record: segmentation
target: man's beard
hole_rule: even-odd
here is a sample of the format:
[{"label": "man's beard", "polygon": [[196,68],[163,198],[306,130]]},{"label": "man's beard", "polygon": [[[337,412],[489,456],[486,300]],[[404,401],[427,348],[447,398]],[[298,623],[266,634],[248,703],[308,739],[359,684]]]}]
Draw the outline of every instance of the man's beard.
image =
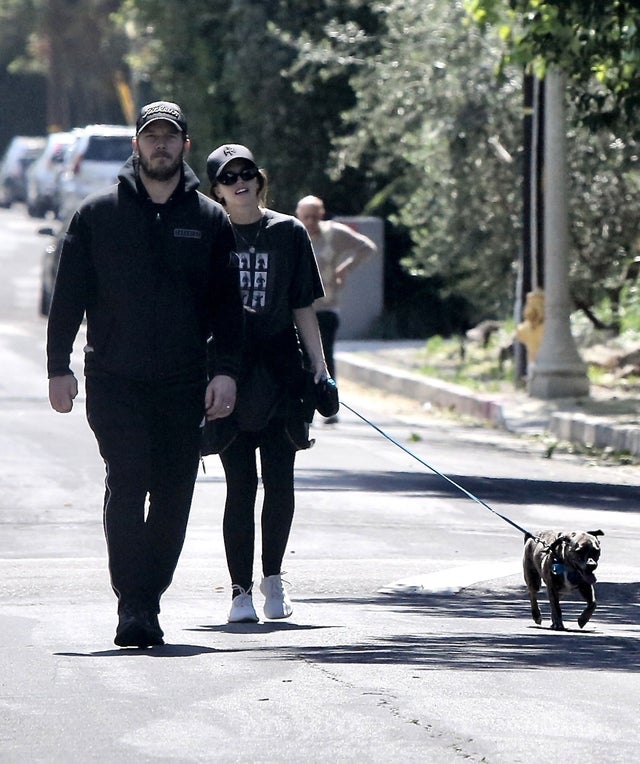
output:
[{"label": "man's beard", "polygon": [[171,164],[155,168],[151,164],[151,162],[139,154],[139,163],[146,176],[153,180],[160,181],[167,181],[173,178],[179,172],[183,162],[183,154],[181,153]]}]

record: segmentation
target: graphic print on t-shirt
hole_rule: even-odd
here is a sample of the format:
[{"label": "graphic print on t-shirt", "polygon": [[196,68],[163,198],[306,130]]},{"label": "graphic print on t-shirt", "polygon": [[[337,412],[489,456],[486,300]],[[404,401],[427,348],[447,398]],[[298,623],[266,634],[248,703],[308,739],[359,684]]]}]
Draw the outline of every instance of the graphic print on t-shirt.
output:
[{"label": "graphic print on t-shirt", "polygon": [[265,308],[269,256],[267,252],[258,251],[254,253],[239,253],[240,271],[240,285],[243,303],[247,307],[257,312]]}]

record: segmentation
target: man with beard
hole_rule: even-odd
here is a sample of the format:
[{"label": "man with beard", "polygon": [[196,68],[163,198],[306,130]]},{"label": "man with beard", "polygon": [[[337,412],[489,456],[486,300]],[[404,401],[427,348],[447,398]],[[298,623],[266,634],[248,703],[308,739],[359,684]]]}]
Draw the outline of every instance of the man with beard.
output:
[{"label": "man with beard", "polygon": [[[87,417],[106,467],[104,522],[111,583],[118,600],[117,646],[143,647],[164,644],[159,622],[160,598],[170,584],[182,548],[198,468],[201,420],[227,417],[234,409],[242,339],[243,311],[239,288],[233,230],[222,207],[198,191],[199,181],[184,159],[190,147],[185,116],[178,104],[162,101],[143,106],[137,121],[132,157],[124,165],[114,186],[83,201],[66,230],[48,324],[47,353],[50,404],[55,411],[70,412],[79,387],[70,365],[73,346],[82,322],[86,318],[84,361]],[[215,343],[214,366],[207,382],[207,340]]]}]

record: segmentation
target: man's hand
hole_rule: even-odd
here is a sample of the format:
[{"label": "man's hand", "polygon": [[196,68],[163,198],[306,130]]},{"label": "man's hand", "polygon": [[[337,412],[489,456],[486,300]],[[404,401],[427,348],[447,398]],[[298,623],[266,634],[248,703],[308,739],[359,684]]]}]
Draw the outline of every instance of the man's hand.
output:
[{"label": "man's hand", "polygon": [[235,406],[236,398],[236,383],[234,379],[226,375],[216,375],[209,383],[206,389],[205,398],[205,407],[206,419],[211,420],[228,417],[232,412]]},{"label": "man's hand", "polygon": [[77,380],[73,374],[66,374],[68,375],[52,377],[49,381],[49,398],[52,408],[59,413],[67,413],[71,411],[73,407],[73,401],[78,393],[78,385]]},{"label": "man's hand", "polygon": [[347,275],[350,271],[353,265],[353,258],[349,258],[336,267],[335,272],[335,282],[338,287],[342,288],[345,284]]}]

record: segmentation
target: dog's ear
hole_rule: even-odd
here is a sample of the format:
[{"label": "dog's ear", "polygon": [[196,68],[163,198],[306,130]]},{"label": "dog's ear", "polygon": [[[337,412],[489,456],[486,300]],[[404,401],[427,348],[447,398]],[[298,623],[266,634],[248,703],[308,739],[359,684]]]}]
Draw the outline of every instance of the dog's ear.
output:
[{"label": "dog's ear", "polygon": [[596,536],[605,536],[604,531],[603,531],[599,529],[597,530],[586,531],[591,535]]}]

